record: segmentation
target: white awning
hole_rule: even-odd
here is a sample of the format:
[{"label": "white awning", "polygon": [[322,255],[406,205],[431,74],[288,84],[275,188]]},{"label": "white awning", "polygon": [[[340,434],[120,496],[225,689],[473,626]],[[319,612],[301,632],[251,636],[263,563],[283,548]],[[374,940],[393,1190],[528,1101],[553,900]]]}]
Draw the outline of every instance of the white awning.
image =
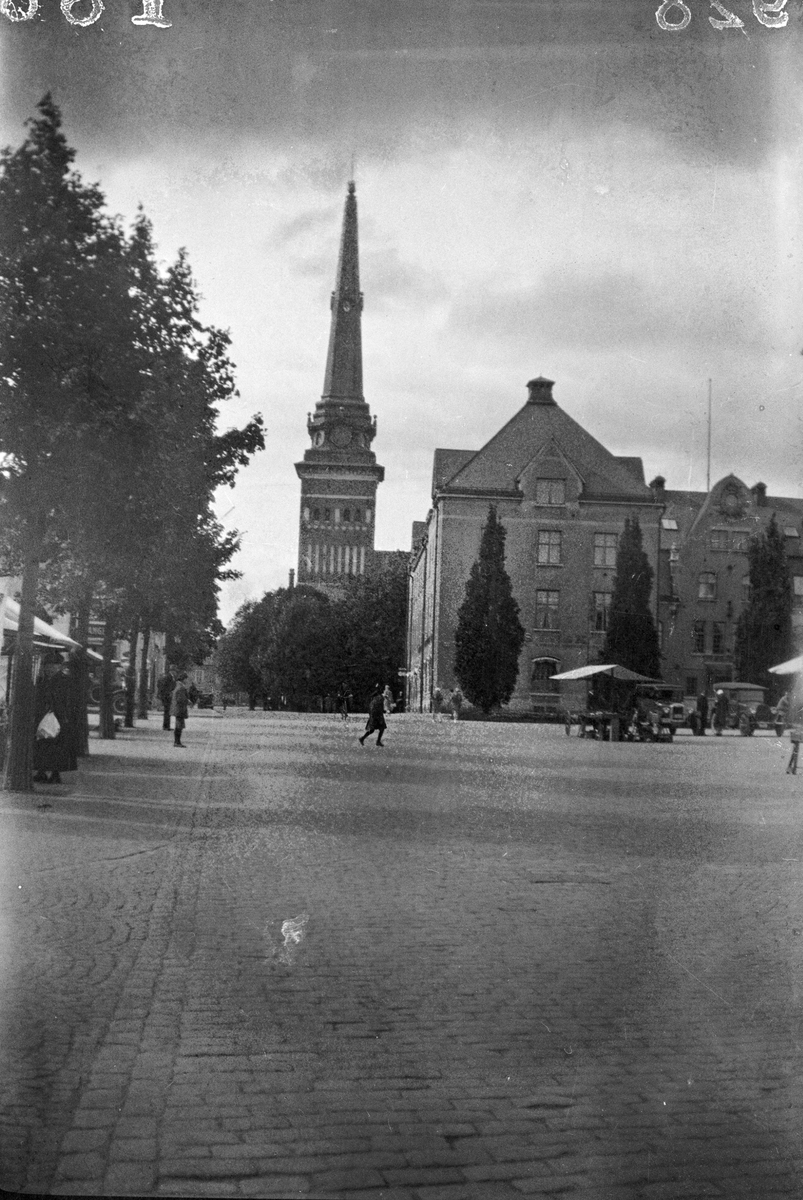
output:
[{"label": "white awning", "polygon": [[[80,648],[80,643],[71,638],[40,618],[34,617],[34,635],[47,639],[51,643],[55,643],[71,648]],[[3,629],[18,633],[20,608],[19,603],[5,596],[3,610]],[[87,647],[87,654],[98,661],[102,661],[102,657]]]},{"label": "white awning", "polygon": [[770,673],[779,674],[796,674],[803,671],[803,654],[769,669]]}]

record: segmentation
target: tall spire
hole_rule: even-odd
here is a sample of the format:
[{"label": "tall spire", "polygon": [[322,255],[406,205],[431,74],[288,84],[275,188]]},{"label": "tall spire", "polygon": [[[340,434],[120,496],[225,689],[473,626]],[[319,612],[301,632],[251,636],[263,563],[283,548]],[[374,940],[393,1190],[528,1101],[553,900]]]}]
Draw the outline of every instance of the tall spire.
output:
[{"label": "tall spire", "polygon": [[331,298],[331,324],[323,393],[323,399],[332,398],[363,401],[361,333],[361,315],[363,299],[359,283],[357,210],[355,182],[348,182],[335,288]]}]

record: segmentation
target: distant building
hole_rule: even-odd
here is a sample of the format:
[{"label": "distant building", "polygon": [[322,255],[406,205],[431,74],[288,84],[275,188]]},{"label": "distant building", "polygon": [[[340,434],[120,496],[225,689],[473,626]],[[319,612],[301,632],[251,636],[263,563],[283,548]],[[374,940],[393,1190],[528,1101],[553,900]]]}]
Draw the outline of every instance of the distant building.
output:
[{"label": "distant building", "polygon": [[[526,633],[512,707],[551,710],[559,705],[558,687],[550,676],[597,659],[606,636],[618,545],[626,517],[639,517],[646,552],[657,576],[660,525],[663,503],[645,483],[641,458],[615,456],[558,406],[552,394],[553,382],[540,377],[528,383],[528,401],[481,450],[437,449],[434,458],[431,508],[425,521],[414,523],[408,612],[407,703],[409,709],[427,711],[434,687],[455,687],[453,664],[457,615],[491,504],[495,505],[506,532],[506,565]],[[657,590],[653,592],[654,613],[657,618]]]},{"label": "distant building", "polygon": [[331,300],[331,324],[323,394],[307,424],[311,444],[295,468],[301,480],[298,568],[298,584],[311,584],[330,595],[338,595],[348,580],[371,572],[375,560],[374,540],[377,485],[384,479],[384,470],[370,448],[378,428],[363,395],[361,327],[363,300],[359,278],[356,189],[353,182],[348,183],[335,288]]},{"label": "distant building", "polygon": [[773,515],[784,538],[793,596],[793,624],[799,644],[803,634],[803,500],[767,495],[764,482],[749,487],[732,473],[715,484],[709,493],[667,490],[663,477],[653,480],[654,497],[665,506],[661,522],[659,572],[659,629],[664,679],[683,687],[685,695],[712,694],[717,682],[735,679],[735,637],[737,621],[749,597],[747,546],[751,536],[764,529]]}]

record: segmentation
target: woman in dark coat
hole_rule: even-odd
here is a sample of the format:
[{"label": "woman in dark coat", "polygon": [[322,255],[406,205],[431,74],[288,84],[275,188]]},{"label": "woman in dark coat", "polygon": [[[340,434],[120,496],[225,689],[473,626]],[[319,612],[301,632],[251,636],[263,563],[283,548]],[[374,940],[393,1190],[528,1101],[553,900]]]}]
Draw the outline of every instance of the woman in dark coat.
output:
[{"label": "woman in dark coat", "polygon": [[58,652],[47,651],[43,659],[42,667],[35,687],[35,726],[37,730],[44,716],[50,711],[54,714],[60,726],[58,735],[54,738],[39,737],[35,732],[33,759],[34,781],[44,783],[62,783],[60,771],[77,770],[76,743],[73,728],[74,721],[73,682],[63,666],[62,656]]}]

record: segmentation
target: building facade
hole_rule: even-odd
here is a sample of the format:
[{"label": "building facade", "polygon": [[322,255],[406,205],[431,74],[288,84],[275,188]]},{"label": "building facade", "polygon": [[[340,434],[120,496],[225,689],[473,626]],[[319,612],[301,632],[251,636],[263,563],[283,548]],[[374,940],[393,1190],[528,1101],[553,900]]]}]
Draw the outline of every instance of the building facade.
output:
[{"label": "building facade", "polygon": [[735,639],[737,622],[749,598],[748,545],[750,537],[764,530],[773,516],[784,538],[793,600],[793,632],[800,650],[803,632],[803,500],[767,495],[764,482],[749,487],[732,473],[715,484],[708,493],[668,490],[662,477],[654,481],[655,496],[665,505],[661,522],[659,566],[659,629],[664,679],[682,687],[685,696],[711,695],[719,681],[736,680]]},{"label": "building facade", "polygon": [[360,289],[356,188],[350,181],[346,198],[335,288],[331,298],[331,323],[323,393],[307,423],[310,444],[296,470],[301,482],[297,583],[310,584],[335,597],[350,579],[369,573],[373,568],[377,485],[384,479],[384,468],[377,464],[371,445],[378,429],[363,394],[361,326],[363,295]]},{"label": "building facade", "polygon": [[[518,681],[510,707],[545,710],[558,707],[558,688],[550,676],[597,659],[604,643],[614,579],[617,548],[626,517],[639,518],[645,550],[657,576],[662,502],[646,484],[641,459],[614,456],[557,405],[552,392],[554,382],[540,377],[529,382],[527,402],[480,451],[439,449],[435,451],[431,508],[425,521],[414,524],[409,593],[407,673],[407,708],[426,712],[434,689],[456,687],[453,664],[457,616],[491,504],[506,528],[506,565],[525,631]],[[658,617],[656,588],[653,612]]]}]

